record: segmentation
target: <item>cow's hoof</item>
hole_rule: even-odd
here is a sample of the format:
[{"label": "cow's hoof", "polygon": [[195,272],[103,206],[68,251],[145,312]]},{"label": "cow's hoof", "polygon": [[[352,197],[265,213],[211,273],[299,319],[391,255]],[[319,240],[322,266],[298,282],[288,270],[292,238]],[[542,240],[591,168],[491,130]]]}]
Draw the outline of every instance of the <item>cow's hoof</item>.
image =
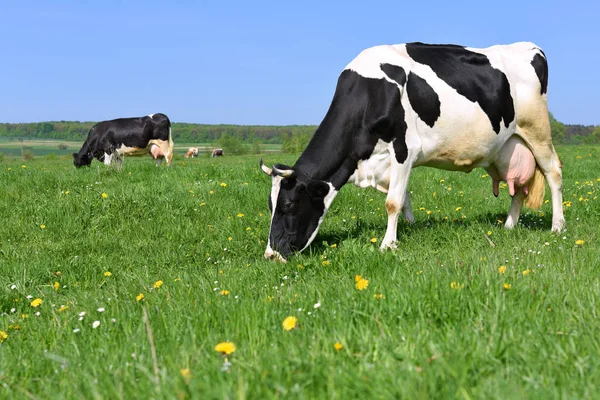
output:
[{"label": "cow's hoof", "polygon": [[562,219],[555,222],[553,222],[551,231],[554,233],[560,233],[565,230],[566,224],[566,223],[564,219]]},{"label": "cow's hoof", "polygon": [[380,246],[380,250],[382,251],[389,250],[393,250],[397,249],[397,243],[395,240],[394,242],[386,243],[385,242]]}]

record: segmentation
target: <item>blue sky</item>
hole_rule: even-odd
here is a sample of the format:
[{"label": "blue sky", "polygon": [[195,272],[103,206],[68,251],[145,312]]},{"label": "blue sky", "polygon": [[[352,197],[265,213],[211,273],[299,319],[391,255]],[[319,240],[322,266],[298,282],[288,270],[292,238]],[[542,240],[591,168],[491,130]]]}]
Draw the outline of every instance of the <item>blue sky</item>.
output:
[{"label": "blue sky", "polygon": [[157,2],[151,1],[30,1],[0,2],[0,122],[31,122],[53,120],[93,121],[163,112],[176,122],[251,124],[318,124],[327,112],[339,73],[362,49],[373,45],[409,42],[454,43],[478,47],[525,40],[534,42],[544,49],[550,65],[549,96],[550,111],[564,123],[600,124],[600,47],[597,17],[600,13],[600,3],[589,1],[397,1],[188,1]]}]

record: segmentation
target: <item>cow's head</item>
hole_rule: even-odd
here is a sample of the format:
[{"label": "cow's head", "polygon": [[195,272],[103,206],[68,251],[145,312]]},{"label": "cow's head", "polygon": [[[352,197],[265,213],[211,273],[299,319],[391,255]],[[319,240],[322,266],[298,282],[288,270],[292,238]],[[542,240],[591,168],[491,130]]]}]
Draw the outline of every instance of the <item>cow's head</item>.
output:
[{"label": "cow's head", "polygon": [[272,187],[269,199],[269,207],[271,211],[271,224],[268,244],[264,256],[268,259],[274,259],[285,262],[285,257],[296,251],[302,251],[312,242],[327,211],[337,192],[330,183],[309,178],[289,167],[277,164],[270,168],[264,165],[261,157],[260,166],[263,172],[272,177]]},{"label": "cow's head", "polygon": [[92,155],[88,153],[73,153],[74,165],[78,168],[84,166],[90,166],[91,163],[93,159]]}]

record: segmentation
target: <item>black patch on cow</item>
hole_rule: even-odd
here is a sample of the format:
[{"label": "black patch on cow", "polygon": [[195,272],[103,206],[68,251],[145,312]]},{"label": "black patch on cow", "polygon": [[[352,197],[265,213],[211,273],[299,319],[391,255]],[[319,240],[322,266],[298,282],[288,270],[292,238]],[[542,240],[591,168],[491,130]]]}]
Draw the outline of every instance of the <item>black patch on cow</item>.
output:
[{"label": "black patch on cow", "polygon": [[406,82],[406,75],[405,71],[402,67],[395,65],[384,63],[380,64],[381,70],[391,79],[398,83],[398,85],[402,87]]},{"label": "black patch on cow", "polygon": [[543,56],[539,54],[535,54],[531,62],[531,64],[533,67],[539,80],[541,85],[540,94],[544,94],[547,93],[548,75],[548,69],[547,60]]},{"label": "black patch on cow", "polygon": [[411,105],[422,121],[424,121],[428,126],[433,127],[440,115],[440,102],[438,94],[434,90],[424,79],[410,71],[408,78],[406,88],[409,100]]},{"label": "black patch on cow", "polygon": [[503,72],[492,67],[488,58],[483,54],[472,52],[461,46],[453,45],[432,45],[420,43],[410,43],[406,45],[407,54],[415,61],[428,66],[435,72],[437,76],[463,96],[473,102],[477,102],[488,117],[495,132],[499,134],[502,120],[507,128],[515,117],[514,103],[510,91],[510,85],[506,76]]},{"label": "black patch on cow", "polygon": [[357,168],[358,161],[368,159],[371,155],[379,138],[388,143],[394,141],[397,161],[402,163],[409,157],[405,138],[407,126],[405,120],[405,113],[401,103],[401,94],[397,85],[384,79],[367,78],[351,70],[345,70],[340,75],[332,102],[326,115],[305,150],[295,164],[294,169],[312,178],[331,182],[338,191]]}]

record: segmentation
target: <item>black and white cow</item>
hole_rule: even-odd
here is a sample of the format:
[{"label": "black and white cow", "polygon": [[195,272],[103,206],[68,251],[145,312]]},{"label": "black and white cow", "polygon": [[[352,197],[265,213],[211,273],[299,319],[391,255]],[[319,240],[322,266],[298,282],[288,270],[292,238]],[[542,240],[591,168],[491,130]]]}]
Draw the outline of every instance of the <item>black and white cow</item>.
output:
[{"label": "black and white cow", "polygon": [[173,155],[173,142],[171,134],[171,124],[169,118],[164,114],[159,113],[137,118],[124,118],[100,122],[92,127],[79,153],[73,153],[75,167],[89,166],[94,158],[103,161],[106,165],[110,165],[114,158],[120,164],[124,155],[139,155],[152,154],[158,166],[164,158],[170,166]]},{"label": "black and white cow", "polygon": [[[380,248],[395,248],[399,213],[403,209],[405,218],[413,222],[407,190],[411,169],[418,166],[427,166],[449,170],[469,172],[480,166],[497,176],[495,165],[497,155],[511,136],[516,135],[531,150],[541,177],[545,177],[551,190],[553,211],[552,231],[560,231],[565,225],[562,206],[562,179],[561,164],[552,144],[546,97],[548,74],[547,61],[542,50],[533,43],[521,42],[478,49],[454,45],[434,45],[419,43],[379,46],[366,49],[350,62],[340,75],[330,108],[305,150],[292,167],[276,164],[271,169],[260,162],[262,170],[273,178],[269,204],[271,215],[271,225],[265,257],[283,261],[291,252],[303,250],[313,241],[329,207],[342,186],[349,182],[361,187],[373,187],[386,193],[387,229]],[[517,223],[526,193],[520,190],[514,194],[505,227],[512,228]]]}]

